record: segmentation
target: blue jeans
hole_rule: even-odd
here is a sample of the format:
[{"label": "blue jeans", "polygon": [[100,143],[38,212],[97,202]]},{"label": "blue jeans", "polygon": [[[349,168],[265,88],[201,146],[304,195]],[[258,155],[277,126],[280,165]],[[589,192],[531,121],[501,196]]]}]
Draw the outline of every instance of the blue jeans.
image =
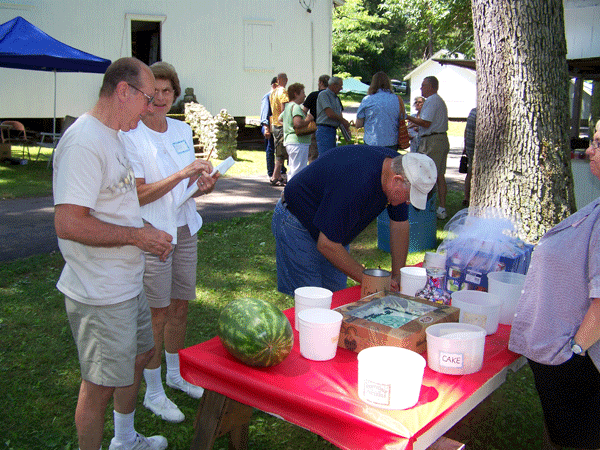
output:
[{"label": "blue jeans", "polygon": [[[274,167],[275,149],[273,136],[271,135],[269,139],[265,139],[266,161],[267,172],[269,177],[272,178]],[[261,127],[261,132],[264,136],[263,127],[265,126]]]},{"label": "blue jeans", "polygon": [[318,152],[320,156],[329,150],[336,147],[337,128],[335,128],[324,126],[317,126],[316,137]]},{"label": "blue jeans", "polygon": [[272,230],[276,243],[277,285],[279,291],[293,296],[295,288],[307,286],[323,287],[332,291],[337,291],[347,287],[347,279],[346,275],[330,263],[317,249],[316,243],[306,228],[300,223],[296,217],[286,209],[280,199],[276,205],[272,221]]}]

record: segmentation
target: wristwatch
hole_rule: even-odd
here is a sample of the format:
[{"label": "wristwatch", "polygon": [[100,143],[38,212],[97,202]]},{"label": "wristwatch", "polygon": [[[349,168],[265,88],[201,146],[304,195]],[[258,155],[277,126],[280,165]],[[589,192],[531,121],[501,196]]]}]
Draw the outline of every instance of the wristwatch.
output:
[{"label": "wristwatch", "polygon": [[584,356],[585,354],[585,352],[580,345],[575,342],[574,338],[573,337],[570,341],[570,346],[572,351],[575,355]]}]

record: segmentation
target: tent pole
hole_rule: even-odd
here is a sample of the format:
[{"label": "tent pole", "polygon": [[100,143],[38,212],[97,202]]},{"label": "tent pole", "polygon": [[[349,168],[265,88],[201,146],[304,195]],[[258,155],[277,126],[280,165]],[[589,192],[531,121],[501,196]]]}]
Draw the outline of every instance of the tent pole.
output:
[{"label": "tent pole", "polygon": [[54,74],[54,106],[53,127],[53,141],[54,141],[56,133],[56,115],[57,95],[57,80],[56,69],[53,70]]}]

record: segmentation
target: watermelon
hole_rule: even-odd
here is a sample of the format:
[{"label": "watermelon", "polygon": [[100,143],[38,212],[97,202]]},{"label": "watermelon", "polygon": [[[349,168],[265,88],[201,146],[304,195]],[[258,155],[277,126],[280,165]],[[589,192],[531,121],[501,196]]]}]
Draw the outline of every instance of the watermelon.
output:
[{"label": "watermelon", "polygon": [[263,300],[246,298],[232,301],[224,308],[219,317],[217,333],[223,345],[230,354],[242,362],[250,366],[269,367],[280,363],[290,354],[294,340],[292,328],[288,319],[278,308]]}]

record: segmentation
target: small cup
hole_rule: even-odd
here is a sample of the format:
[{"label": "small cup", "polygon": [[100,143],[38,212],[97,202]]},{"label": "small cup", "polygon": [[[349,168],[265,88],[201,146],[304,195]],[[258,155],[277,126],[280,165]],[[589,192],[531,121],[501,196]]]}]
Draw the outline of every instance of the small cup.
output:
[{"label": "small cup", "polygon": [[427,281],[427,273],[425,268],[419,267],[404,267],[400,269],[401,275],[401,294],[415,297],[416,292],[424,288]]},{"label": "small cup", "polygon": [[319,361],[329,360],[335,357],[337,349],[340,330],[343,317],[340,312],[328,309],[312,308],[301,311],[298,316],[299,324],[299,331],[300,351],[301,355],[310,360]]},{"label": "small cup", "polygon": [[317,308],[330,309],[331,307],[333,293],[329,290],[321,287],[308,286],[295,289],[294,293],[295,301],[295,330],[299,331],[298,313],[305,309],[312,308]]},{"label": "small cup", "polygon": [[374,293],[390,289],[391,281],[391,272],[381,269],[365,269],[363,272],[363,276],[361,284],[361,298],[363,298]]}]

